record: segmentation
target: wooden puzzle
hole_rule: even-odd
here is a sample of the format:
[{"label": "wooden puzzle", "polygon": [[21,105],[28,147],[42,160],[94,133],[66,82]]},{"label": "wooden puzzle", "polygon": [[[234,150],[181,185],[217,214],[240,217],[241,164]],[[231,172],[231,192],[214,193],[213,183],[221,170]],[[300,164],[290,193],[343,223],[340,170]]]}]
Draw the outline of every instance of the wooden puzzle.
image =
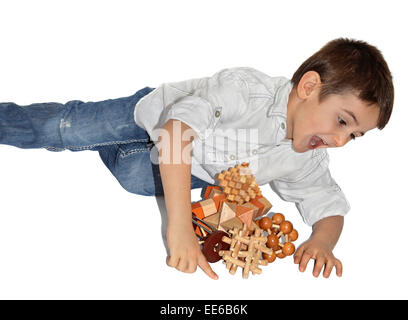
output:
[{"label": "wooden puzzle", "polygon": [[244,279],[248,278],[250,271],[253,274],[261,274],[262,270],[259,268],[259,264],[264,266],[268,265],[268,260],[260,258],[263,253],[269,255],[273,253],[272,249],[266,247],[267,237],[263,236],[263,231],[256,226],[253,233],[247,230],[245,225],[243,229],[235,228],[229,231],[232,237],[225,236],[221,238],[223,242],[230,245],[229,250],[220,250],[219,254],[225,262],[228,270],[231,274],[235,274],[237,267],[242,267],[242,275]]},{"label": "wooden puzzle", "polygon": [[218,185],[205,187],[202,194],[203,200],[192,203],[193,222],[196,234],[202,247],[202,251],[208,262],[213,263],[223,259],[230,274],[235,274],[238,267],[243,269],[242,275],[244,279],[248,278],[250,272],[254,274],[261,274],[262,270],[258,266],[265,266],[274,261],[276,257],[283,258],[293,254],[295,250],[293,242],[298,238],[298,234],[290,221],[286,220],[283,214],[277,213],[270,218],[264,215],[268,213],[272,205],[263,195],[247,163],[242,163],[216,174]]},{"label": "wooden puzzle", "polygon": [[[247,224],[247,229],[251,229],[254,219],[263,215],[271,209],[272,205],[262,194],[260,189],[247,163],[242,163],[223,171],[216,176],[219,186],[208,186],[203,193],[204,200],[192,203],[192,212],[194,216],[218,230],[225,232],[230,229],[236,227],[240,228]],[[199,226],[196,226],[195,231],[198,236],[206,236],[205,232],[203,233]]]}]

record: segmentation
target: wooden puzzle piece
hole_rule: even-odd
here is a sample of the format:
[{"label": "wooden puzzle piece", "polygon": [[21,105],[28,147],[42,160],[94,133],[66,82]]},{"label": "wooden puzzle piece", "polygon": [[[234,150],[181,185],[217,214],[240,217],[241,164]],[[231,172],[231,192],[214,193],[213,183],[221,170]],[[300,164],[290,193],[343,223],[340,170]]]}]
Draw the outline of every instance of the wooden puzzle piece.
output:
[{"label": "wooden puzzle piece", "polygon": [[243,270],[243,278],[247,279],[250,271],[253,274],[259,274],[263,271],[259,268],[259,264],[264,266],[268,264],[267,260],[261,258],[262,253],[268,254],[272,254],[272,249],[266,247],[265,244],[268,240],[262,234],[262,230],[257,227],[252,235],[248,235],[248,230],[246,230],[246,225],[244,228],[239,230],[236,228],[229,231],[231,234],[231,238],[227,237],[223,237],[222,240],[231,246],[229,250],[220,250],[219,254],[227,264],[227,268],[230,268],[230,273],[234,274],[237,267],[241,267]]}]

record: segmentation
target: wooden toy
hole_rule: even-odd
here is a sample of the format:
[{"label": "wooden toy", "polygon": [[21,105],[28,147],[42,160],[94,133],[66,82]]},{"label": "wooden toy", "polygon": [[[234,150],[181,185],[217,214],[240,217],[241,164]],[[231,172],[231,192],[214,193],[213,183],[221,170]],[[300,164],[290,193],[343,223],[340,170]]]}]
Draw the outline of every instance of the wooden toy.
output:
[{"label": "wooden toy", "polygon": [[251,200],[257,197],[262,197],[261,191],[255,180],[255,178],[252,173],[248,166],[248,162],[243,164],[238,164],[235,166],[223,171],[216,176],[219,186],[221,186],[223,191],[227,195],[227,200],[235,203],[242,204]]},{"label": "wooden toy", "polygon": [[[192,212],[195,217],[208,223],[219,230],[224,231],[236,227],[241,228],[244,224],[251,230],[254,219],[259,216],[268,212],[272,205],[262,194],[249,167],[249,163],[242,163],[223,171],[216,176],[220,186],[209,186],[205,188],[201,194],[204,200],[192,203]],[[197,225],[195,231],[198,236],[205,236]]]},{"label": "wooden toy", "polygon": [[208,186],[204,191],[203,198],[206,199],[212,198],[215,195],[219,193],[222,193],[221,188],[218,186]]},{"label": "wooden toy", "polygon": [[219,230],[206,223],[202,220],[194,216],[193,220],[193,224],[200,228],[201,232],[206,236],[199,236],[200,241],[199,241],[202,246],[202,251],[208,262],[213,263],[219,261],[221,258],[219,254],[219,250],[228,250],[230,245],[222,241],[223,236],[229,237],[227,233]]},{"label": "wooden toy", "polygon": [[271,255],[273,254],[273,250],[264,246],[267,241],[266,237],[262,236],[262,229],[256,227],[253,234],[248,235],[246,227],[245,225],[244,228],[239,230],[240,229],[235,228],[229,231],[231,238],[226,236],[222,237],[222,241],[230,245],[229,250],[220,250],[218,253],[226,263],[231,273],[234,274],[237,267],[241,267],[243,269],[242,278],[247,279],[250,271],[253,274],[261,274],[262,271],[259,267],[259,265],[266,266],[269,262],[265,259],[261,259],[261,254]]},{"label": "wooden toy", "polygon": [[264,259],[266,259],[270,262],[274,261],[276,257],[281,258],[292,255],[295,250],[295,245],[291,242],[297,240],[298,236],[298,232],[294,229],[292,223],[285,219],[284,215],[280,213],[277,213],[272,216],[272,218],[266,217],[261,218],[258,223],[260,228],[268,233],[267,239],[266,246],[274,251],[274,255],[264,255]]},{"label": "wooden toy", "polygon": [[224,237],[228,237],[228,234],[225,232],[217,230],[212,233],[209,234],[204,240],[202,251],[204,255],[209,263],[214,263],[220,260],[221,256],[219,255],[219,251],[228,250],[230,246],[228,243],[222,241],[223,236]]},{"label": "wooden toy", "polygon": [[282,258],[293,254],[296,248],[292,242],[298,239],[298,234],[290,221],[286,220],[282,213],[276,213],[270,218],[264,215],[271,209],[272,205],[262,194],[247,163],[242,163],[223,171],[217,175],[218,186],[208,186],[201,193],[203,200],[192,203],[193,223],[196,234],[202,247],[202,251],[208,262],[213,263],[223,259],[230,273],[235,274],[238,267],[242,268],[243,278],[248,278],[250,272],[259,275],[262,271],[259,267],[275,261],[277,257]]}]

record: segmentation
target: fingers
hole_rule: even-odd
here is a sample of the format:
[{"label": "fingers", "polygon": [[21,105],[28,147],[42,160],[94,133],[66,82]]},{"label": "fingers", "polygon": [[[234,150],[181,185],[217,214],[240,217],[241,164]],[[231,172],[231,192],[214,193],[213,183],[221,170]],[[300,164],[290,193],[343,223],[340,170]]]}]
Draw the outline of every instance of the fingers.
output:
[{"label": "fingers", "polygon": [[300,246],[297,250],[295,254],[294,255],[294,262],[295,264],[299,264],[300,261],[304,251],[304,247],[302,246]]},{"label": "fingers", "polygon": [[306,269],[308,263],[312,257],[313,256],[309,253],[307,252],[304,252],[301,258],[299,266],[299,270],[302,272],[304,272]]},{"label": "fingers", "polygon": [[170,267],[175,268],[180,271],[183,272],[188,273],[192,273],[196,271],[197,264],[191,261],[191,263],[188,258],[182,258],[178,256],[170,256],[168,257],[167,258],[167,265]]},{"label": "fingers", "polygon": [[330,260],[326,263],[325,268],[323,273],[323,277],[327,278],[329,277],[334,266],[334,262],[331,260]]},{"label": "fingers", "polygon": [[218,276],[212,269],[203,254],[201,254],[196,258],[191,257],[189,258],[182,258],[175,256],[171,256],[167,258],[167,265],[176,269],[182,272],[189,273],[194,273],[197,268],[197,264],[211,279],[217,280]]},{"label": "fingers", "polygon": [[318,256],[315,260],[314,268],[313,271],[313,275],[316,277],[318,277],[324,265],[326,264],[326,260],[324,256]]},{"label": "fingers", "polygon": [[336,275],[340,277],[342,276],[343,269],[341,261],[337,259],[336,258],[334,263],[336,267]]},{"label": "fingers", "polygon": [[317,252],[312,252],[306,248],[300,246],[294,256],[294,263],[299,265],[299,270],[304,273],[311,258],[315,260],[313,271],[313,276],[318,277],[323,269],[324,266],[324,269],[322,276],[326,278],[329,278],[332,271],[335,266],[336,270],[336,275],[340,277],[342,276],[343,267],[341,262],[332,255],[328,255]]},{"label": "fingers", "polygon": [[215,280],[219,279],[218,278],[218,275],[213,271],[203,254],[201,254],[198,259],[198,264],[201,269],[211,278]]},{"label": "fingers", "polygon": [[178,256],[168,256],[166,261],[168,266],[175,268],[176,268],[179,262],[180,257]]}]

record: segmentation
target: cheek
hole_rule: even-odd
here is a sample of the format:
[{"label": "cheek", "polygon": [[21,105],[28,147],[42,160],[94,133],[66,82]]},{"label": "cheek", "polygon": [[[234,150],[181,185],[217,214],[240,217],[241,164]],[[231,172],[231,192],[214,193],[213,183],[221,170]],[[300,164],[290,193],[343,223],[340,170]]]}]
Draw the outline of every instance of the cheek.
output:
[{"label": "cheek", "polygon": [[310,112],[305,114],[301,117],[300,117],[296,123],[295,127],[295,131],[299,137],[300,136],[309,135],[317,132],[315,131],[319,129],[321,121],[317,115]]}]

